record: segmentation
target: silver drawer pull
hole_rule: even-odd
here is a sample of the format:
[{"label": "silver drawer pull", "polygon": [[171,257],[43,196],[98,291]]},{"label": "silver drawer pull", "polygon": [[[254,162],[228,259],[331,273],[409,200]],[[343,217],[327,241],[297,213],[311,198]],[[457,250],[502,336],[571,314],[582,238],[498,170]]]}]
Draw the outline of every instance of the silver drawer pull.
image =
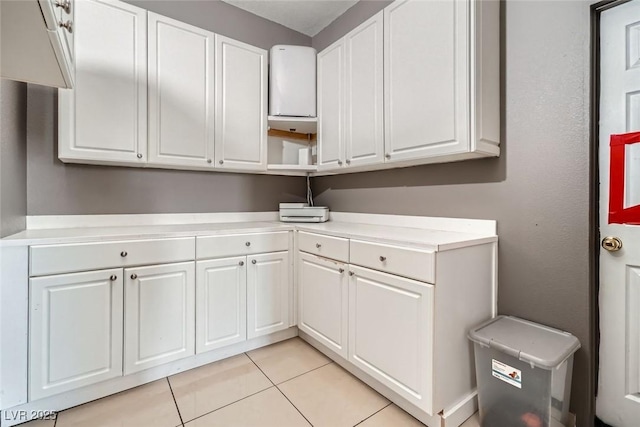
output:
[{"label": "silver drawer pull", "polygon": [[111,281],[115,281],[117,278],[117,276],[115,275],[111,275],[110,278]]},{"label": "silver drawer pull", "polygon": [[344,269],[343,268],[339,268],[338,272],[339,270],[339,273],[344,273]]},{"label": "silver drawer pull", "polygon": [[320,243],[316,243],[315,247],[319,249],[320,248],[321,248],[322,245]]},{"label": "silver drawer pull", "polygon": [[56,8],[57,7],[62,8],[66,13],[70,13],[71,4],[70,0],[56,0],[54,4]]},{"label": "silver drawer pull", "polygon": [[123,251],[120,253],[121,257],[125,257],[129,254],[125,251]]},{"label": "silver drawer pull", "polygon": [[257,260],[254,259],[250,262],[252,262],[252,264],[257,264]]},{"label": "silver drawer pull", "polygon": [[382,262],[386,261],[387,258],[385,256],[381,256],[380,255],[379,260]]},{"label": "silver drawer pull", "polygon": [[240,266],[244,266],[244,261],[240,261],[239,264]]},{"label": "silver drawer pull", "polygon": [[251,241],[250,243],[249,241],[244,244],[248,247],[251,245]]},{"label": "silver drawer pull", "polygon": [[72,22],[68,20],[65,22],[60,21],[58,25],[60,26],[58,27],[65,28],[69,33],[73,33]]},{"label": "silver drawer pull", "polygon": [[136,275],[138,274],[133,273],[135,274],[133,274],[130,276],[132,280],[136,280],[138,276]]},{"label": "silver drawer pull", "polygon": [[349,273],[350,276],[354,276],[355,274],[355,272],[351,271]]}]

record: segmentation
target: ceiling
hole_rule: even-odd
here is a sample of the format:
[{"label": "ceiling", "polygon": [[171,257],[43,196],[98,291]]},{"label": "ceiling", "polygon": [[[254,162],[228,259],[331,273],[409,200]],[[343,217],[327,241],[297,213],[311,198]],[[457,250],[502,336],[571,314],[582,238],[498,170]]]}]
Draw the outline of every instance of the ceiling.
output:
[{"label": "ceiling", "polygon": [[357,2],[359,0],[221,0],[232,5],[312,37],[318,33]]}]

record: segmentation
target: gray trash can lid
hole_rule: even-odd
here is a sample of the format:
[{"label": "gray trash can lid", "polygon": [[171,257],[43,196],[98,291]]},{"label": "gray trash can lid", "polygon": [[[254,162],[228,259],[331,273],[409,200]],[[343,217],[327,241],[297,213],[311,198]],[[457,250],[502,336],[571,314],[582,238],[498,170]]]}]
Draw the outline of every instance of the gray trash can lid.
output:
[{"label": "gray trash can lid", "polygon": [[472,329],[468,335],[469,339],[481,345],[497,349],[521,360],[541,368],[548,369],[556,368],[581,347],[578,339],[570,333],[511,316],[498,316]]}]

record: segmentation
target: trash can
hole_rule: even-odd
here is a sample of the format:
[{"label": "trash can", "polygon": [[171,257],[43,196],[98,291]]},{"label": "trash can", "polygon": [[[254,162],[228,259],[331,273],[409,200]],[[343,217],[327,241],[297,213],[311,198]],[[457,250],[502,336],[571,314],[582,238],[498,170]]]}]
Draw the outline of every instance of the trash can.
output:
[{"label": "trash can", "polygon": [[474,344],[476,372],[481,427],[552,427],[567,426],[573,362],[573,354],[581,347],[578,339],[569,333],[510,316],[499,316],[478,326],[470,331],[468,337]]}]

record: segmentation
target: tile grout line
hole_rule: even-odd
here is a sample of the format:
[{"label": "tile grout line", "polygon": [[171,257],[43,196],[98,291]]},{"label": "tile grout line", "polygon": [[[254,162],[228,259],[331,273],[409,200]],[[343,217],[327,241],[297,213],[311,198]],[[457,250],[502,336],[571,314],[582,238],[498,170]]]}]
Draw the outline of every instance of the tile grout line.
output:
[{"label": "tile grout line", "polygon": [[274,385],[278,386],[285,383],[302,376],[319,369],[331,364],[335,362],[330,360],[330,361],[322,365],[315,368],[311,369],[308,371],[285,380],[280,382],[280,383]]},{"label": "tile grout line", "polygon": [[311,427],[313,427],[313,425],[301,411],[284,393],[278,386],[275,386],[275,387],[282,395],[294,408],[307,422]]},{"label": "tile grout line", "polygon": [[382,408],[365,418],[354,425],[354,427],[355,427],[361,424],[370,418],[374,416],[383,410],[392,405],[392,402],[390,402]]},{"label": "tile grout line", "polygon": [[[309,425],[313,427],[313,425],[301,411],[293,403],[266,374],[247,353],[245,353],[246,355],[252,362],[260,371],[273,385],[282,395],[294,408],[305,420]],[[283,383],[286,382],[285,380]]]},{"label": "tile grout line", "polygon": [[182,418],[176,398],[169,380],[169,379],[168,375],[166,378],[167,382],[168,385],[173,398],[174,404],[178,413],[181,425],[184,426],[184,421]]},{"label": "tile grout line", "polygon": [[195,420],[203,417],[213,413],[234,404],[263,392],[275,387],[276,386],[271,386],[264,389],[258,391],[239,399],[224,405],[211,411],[205,413],[187,421],[187,423],[189,423]]}]

